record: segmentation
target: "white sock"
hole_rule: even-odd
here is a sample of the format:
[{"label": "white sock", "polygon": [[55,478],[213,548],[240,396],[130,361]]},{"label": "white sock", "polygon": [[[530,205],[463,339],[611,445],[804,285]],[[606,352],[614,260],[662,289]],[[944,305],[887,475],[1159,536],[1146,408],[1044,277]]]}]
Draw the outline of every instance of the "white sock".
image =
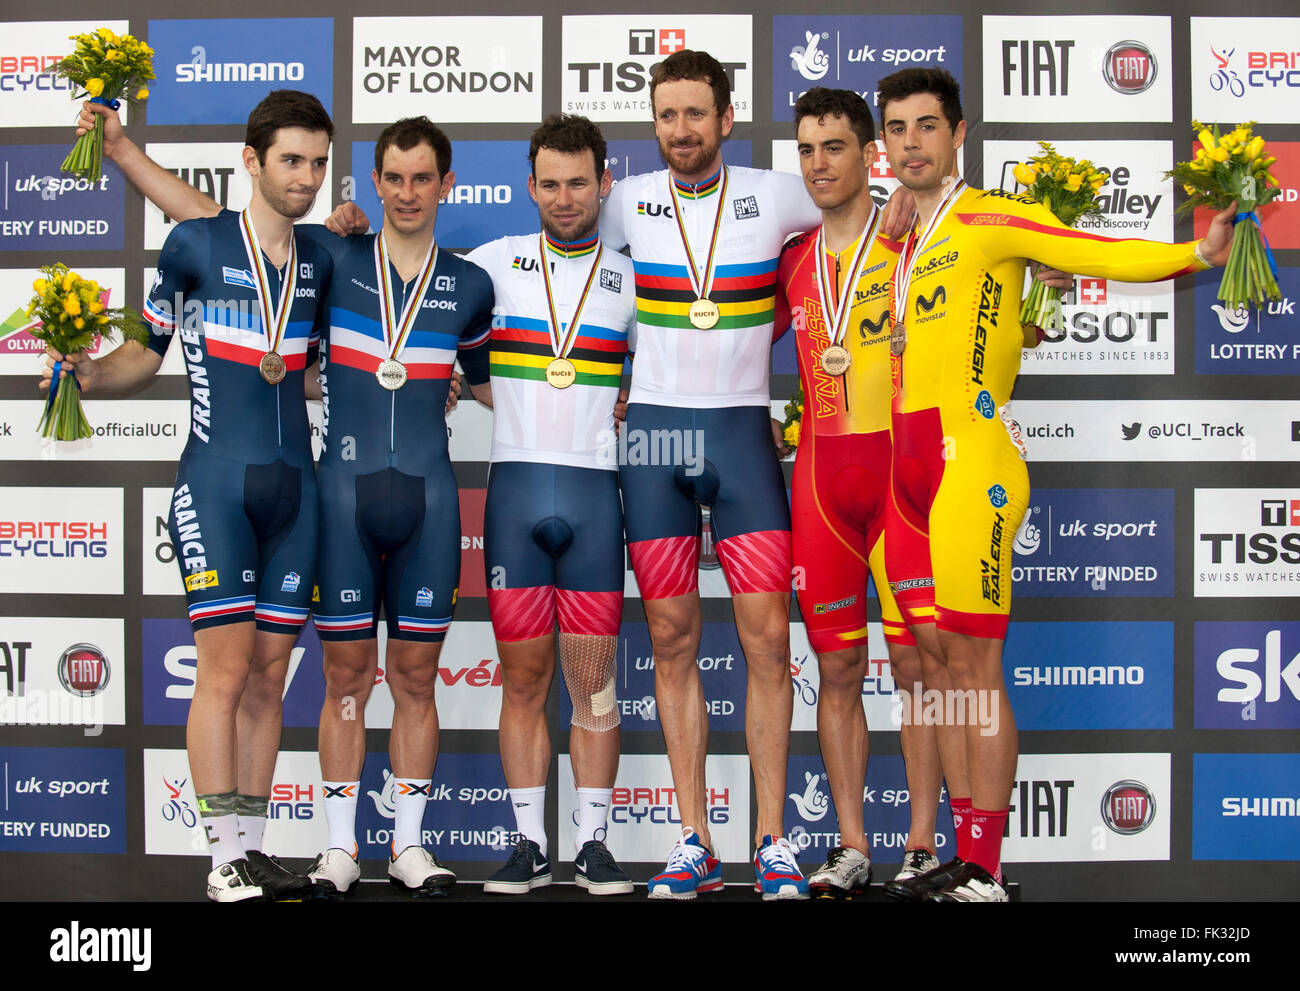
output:
[{"label": "white sock", "polygon": [[575,843],[575,854],[581,851],[582,846],[587,842],[598,839],[603,841],[607,827],[609,809],[612,799],[612,789],[584,788],[577,788],[579,823]]},{"label": "white sock", "polygon": [[208,837],[212,867],[215,868],[232,861],[245,858],[245,852],[240,842],[239,833],[238,816],[233,813],[215,816],[205,816],[202,820]]},{"label": "white sock", "polygon": [[237,793],[236,805],[241,844],[245,851],[261,851],[266,824],[269,800],[267,796],[252,796]]},{"label": "white sock", "polygon": [[423,817],[430,792],[431,779],[416,779],[396,778],[394,790],[395,812],[394,833],[392,843],[393,856],[397,856],[408,847],[421,845],[421,834]]},{"label": "white sock", "polygon": [[324,810],[329,833],[328,846],[344,850],[355,857],[358,851],[355,833],[357,799],[359,792],[359,781],[324,781]]},{"label": "white sock", "polygon": [[548,848],[544,824],[544,809],[546,788],[544,784],[533,788],[510,789],[510,796],[515,815],[518,833],[538,844],[542,856],[547,856]]}]

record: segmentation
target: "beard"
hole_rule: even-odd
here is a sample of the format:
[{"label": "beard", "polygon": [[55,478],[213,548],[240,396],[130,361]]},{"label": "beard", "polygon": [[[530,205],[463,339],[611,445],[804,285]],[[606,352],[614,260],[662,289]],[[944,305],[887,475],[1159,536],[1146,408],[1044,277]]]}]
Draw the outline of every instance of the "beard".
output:
[{"label": "beard", "polygon": [[711,165],[716,157],[721,145],[706,139],[698,139],[698,143],[691,146],[676,146],[671,142],[660,142],[660,152],[665,162],[675,171],[685,175],[696,175]]},{"label": "beard", "polygon": [[286,191],[274,188],[263,175],[259,180],[259,189],[264,200],[276,213],[288,219],[297,220],[307,215],[314,204],[315,192],[310,199],[299,197],[290,197]]}]

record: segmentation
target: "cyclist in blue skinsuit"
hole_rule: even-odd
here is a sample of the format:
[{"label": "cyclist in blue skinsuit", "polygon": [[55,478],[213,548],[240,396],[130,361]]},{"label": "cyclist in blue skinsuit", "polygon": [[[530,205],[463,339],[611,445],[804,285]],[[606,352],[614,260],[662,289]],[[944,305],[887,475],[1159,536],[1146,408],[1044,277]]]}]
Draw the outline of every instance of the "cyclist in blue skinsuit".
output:
[{"label": "cyclist in blue skinsuit", "polygon": [[[308,614],[315,565],[316,491],[304,397],[304,369],[314,362],[322,298],[330,277],[330,256],[296,233],[292,223],[309,210],[324,178],[333,123],[315,96],[284,90],[271,93],[249,116],[243,160],[253,182],[252,202],[241,214],[211,209],[208,218],[178,225],[167,239],[144,313],[155,333],[148,347],[129,342],[97,361],[84,354],[50,357],[72,368],[85,391],[114,392],[141,385],[157,371],[172,336],[179,336],[191,388],[191,432],[178,469],[170,526],[184,580],[200,670],[186,728],[190,766],[213,858],[207,896],[221,902],[303,893],[310,884],[259,851],[279,740],[282,696],[291,647]],[[106,153],[128,171],[177,182],[123,139],[115,117],[109,114]]]}]

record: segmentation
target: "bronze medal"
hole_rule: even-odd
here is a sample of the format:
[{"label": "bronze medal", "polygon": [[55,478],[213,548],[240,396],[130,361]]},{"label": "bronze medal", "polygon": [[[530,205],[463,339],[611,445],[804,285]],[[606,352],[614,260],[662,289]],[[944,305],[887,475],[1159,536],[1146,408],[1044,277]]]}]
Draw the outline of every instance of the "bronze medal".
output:
[{"label": "bronze medal", "polygon": [[689,318],[691,323],[694,327],[704,330],[711,329],[718,323],[720,314],[717,305],[707,298],[698,298],[690,305]]},{"label": "bronze medal", "polygon": [[892,355],[897,356],[902,356],[905,350],[907,341],[906,329],[904,323],[899,322],[894,324],[893,328],[890,335],[890,350]]},{"label": "bronze medal", "polygon": [[380,362],[375,373],[378,381],[381,386],[390,391],[395,391],[403,386],[407,380],[408,374],[406,367],[398,360],[390,358]]},{"label": "bronze medal", "polygon": [[820,363],[825,372],[834,377],[842,375],[847,371],[851,363],[851,356],[847,349],[838,345],[830,345],[820,354]]},{"label": "bronze medal", "polygon": [[282,356],[274,351],[269,351],[263,355],[259,363],[259,371],[264,380],[270,384],[277,384],[283,380],[286,374],[286,365]]},{"label": "bronze medal", "polygon": [[546,367],[546,379],[551,386],[557,389],[564,389],[574,384],[576,380],[576,369],[572,362],[565,358],[556,357]]}]

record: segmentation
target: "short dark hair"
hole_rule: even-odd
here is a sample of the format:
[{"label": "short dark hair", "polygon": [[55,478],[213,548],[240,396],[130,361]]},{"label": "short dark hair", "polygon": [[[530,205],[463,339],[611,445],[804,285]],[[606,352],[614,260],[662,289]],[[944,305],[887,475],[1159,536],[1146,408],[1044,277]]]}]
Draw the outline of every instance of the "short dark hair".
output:
[{"label": "short dark hair", "polygon": [[851,90],[816,87],[801,95],[795,103],[794,112],[796,129],[804,117],[816,117],[819,122],[828,116],[844,118],[858,139],[860,146],[864,147],[875,139],[874,120],[869,106],[859,93]]},{"label": "short dark hair", "polygon": [[655,68],[650,84],[651,105],[653,115],[655,89],[662,83],[684,80],[706,82],[712,89],[716,108],[719,116],[725,112],[731,101],[731,91],[729,79],[723,66],[712,56],[706,52],[687,49],[681,49],[671,54]]},{"label": "short dark hair", "polygon": [[395,146],[398,150],[407,151],[421,144],[428,144],[435,154],[439,176],[445,177],[450,170],[452,155],[451,142],[444,132],[424,116],[402,118],[383,130],[375,142],[375,172],[383,174],[383,157],[390,146]]},{"label": "short dark hair", "polygon": [[274,141],[276,132],[283,128],[299,128],[312,132],[325,132],[332,141],[334,129],[330,116],[316,96],[300,91],[283,89],[271,91],[250,113],[246,124],[245,144],[255,150],[260,164],[265,164],[266,153]]},{"label": "short dark hair", "polygon": [[591,149],[597,182],[604,171],[607,154],[607,144],[599,127],[585,116],[554,113],[547,116],[531,136],[528,156],[535,178],[537,153],[543,148],[564,153],[576,153]]},{"label": "short dark hair", "polygon": [[954,131],[964,118],[960,98],[960,85],[947,70],[931,68],[912,68],[898,71],[882,79],[878,84],[877,99],[883,126],[888,102],[906,98],[919,93],[928,93],[939,99],[946,119]]}]

